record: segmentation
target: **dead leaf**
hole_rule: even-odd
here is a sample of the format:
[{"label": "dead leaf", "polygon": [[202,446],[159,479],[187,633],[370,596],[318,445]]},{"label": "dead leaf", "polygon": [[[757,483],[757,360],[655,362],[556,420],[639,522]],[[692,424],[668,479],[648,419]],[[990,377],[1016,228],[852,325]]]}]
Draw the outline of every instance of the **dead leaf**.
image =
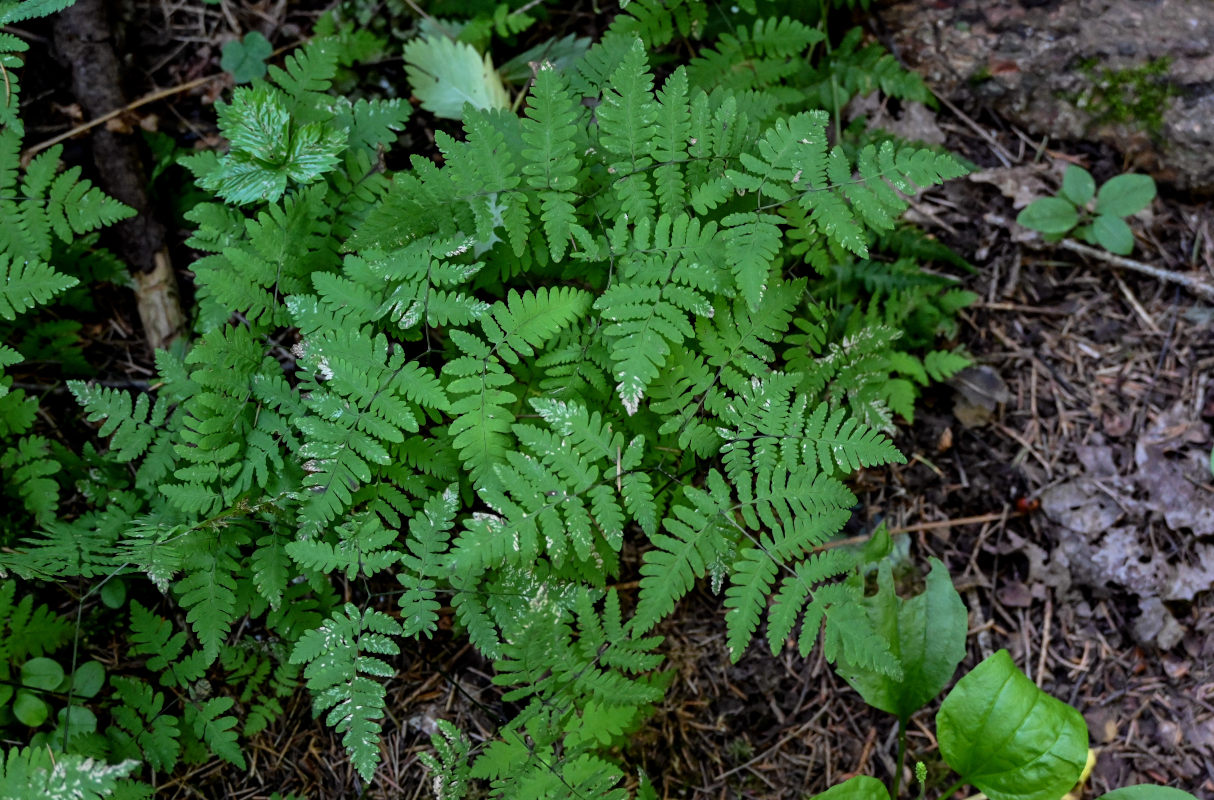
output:
[{"label": "dead leaf", "polygon": [[1148,645],[1153,643],[1163,650],[1169,650],[1181,641],[1185,631],[1158,597],[1144,597],[1139,600],[1140,615],[1134,623],[1134,632],[1141,644]]},{"label": "dead leaf", "polygon": [[1057,485],[1044,491],[1041,496],[1042,510],[1053,521],[1081,534],[1096,534],[1109,529],[1123,516],[1122,509],[1091,481],[1081,479]]},{"label": "dead leaf", "polygon": [[994,369],[986,365],[973,365],[954,375],[948,382],[970,403],[993,411],[997,405],[1011,401],[1011,395],[1004,381]]}]

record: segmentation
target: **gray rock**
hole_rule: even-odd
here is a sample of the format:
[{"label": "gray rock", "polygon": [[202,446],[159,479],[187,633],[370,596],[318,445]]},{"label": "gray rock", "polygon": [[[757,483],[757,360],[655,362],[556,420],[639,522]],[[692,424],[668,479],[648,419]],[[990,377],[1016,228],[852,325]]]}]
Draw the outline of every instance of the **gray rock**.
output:
[{"label": "gray rock", "polygon": [[1209,0],[1059,0],[1042,4],[1010,0],[950,0],[946,2],[894,0],[878,11],[903,62],[920,72],[934,91],[943,96],[986,104],[1035,135],[1104,141],[1128,156],[1131,165],[1181,189],[1214,195],[1214,3]]}]

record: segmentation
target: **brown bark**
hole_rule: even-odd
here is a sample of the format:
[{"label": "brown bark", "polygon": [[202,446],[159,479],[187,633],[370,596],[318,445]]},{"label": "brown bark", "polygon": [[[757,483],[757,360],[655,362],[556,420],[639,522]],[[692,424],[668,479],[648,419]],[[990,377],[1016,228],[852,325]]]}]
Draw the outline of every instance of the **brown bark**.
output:
[{"label": "brown bark", "polygon": [[[147,181],[138,147],[132,137],[103,127],[93,131],[91,144],[96,169],[102,189],[137,211],[137,215],[115,225],[118,252],[128,263],[135,279],[137,303],[147,342],[154,348],[166,348],[182,331],[185,324],[178,297],[177,286],[165,242],[165,229],[150,210],[146,192]],[[71,69],[74,94],[88,117],[94,118],[126,105],[120,62],[115,54],[113,30],[104,0],[79,0],[56,17],[55,44],[61,60]]]}]

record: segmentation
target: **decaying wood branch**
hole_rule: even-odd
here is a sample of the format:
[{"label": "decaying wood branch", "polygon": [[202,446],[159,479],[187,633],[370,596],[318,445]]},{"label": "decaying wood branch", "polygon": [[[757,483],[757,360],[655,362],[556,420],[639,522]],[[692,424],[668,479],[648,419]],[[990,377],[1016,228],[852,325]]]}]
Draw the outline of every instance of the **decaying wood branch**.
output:
[{"label": "decaying wood branch", "polygon": [[[135,283],[138,308],[147,341],[152,348],[166,348],[183,330],[185,323],[178,297],[177,286],[165,242],[165,228],[150,211],[146,191],[147,181],[139,151],[132,137],[103,127],[93,132],[92,148],[95,165],[102,188],[115,198],[136,210],[137,215],[116,225],[118,252],[129,264]],[[56,17],[55,44],[61,59],[71,69],[74,94],[89,117],[98,117],[127,103],[122,87],[121,67],[114,50],[114,37],[104,0],[79,0]]]}]

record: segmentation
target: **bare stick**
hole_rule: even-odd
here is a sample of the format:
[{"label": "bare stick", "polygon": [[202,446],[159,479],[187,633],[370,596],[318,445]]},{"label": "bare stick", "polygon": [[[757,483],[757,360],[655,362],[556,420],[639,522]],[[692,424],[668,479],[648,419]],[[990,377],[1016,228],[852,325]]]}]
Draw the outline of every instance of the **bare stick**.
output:
[{"label": "bare stick", "polygon": [[1179,284],[1203,299],[1214,302],[1214,287],[1195,277],[1164,269],[1088,246],[1072,240],[1065,239],[1056,244],[1061,247],[1090,258],[1101,260],[1118,267],[1144,274],[1162,281]]},{"label": "bare stick", "polygon": [[225,73],[218,73],[190,81],[179,85],[156,91],[73,128],[56,136],[32,146],[25,151],[22,160],[27,160],[41,151],[86,132],[127,112],[156,101],[196,88],[216,79],[223,77]]}]

